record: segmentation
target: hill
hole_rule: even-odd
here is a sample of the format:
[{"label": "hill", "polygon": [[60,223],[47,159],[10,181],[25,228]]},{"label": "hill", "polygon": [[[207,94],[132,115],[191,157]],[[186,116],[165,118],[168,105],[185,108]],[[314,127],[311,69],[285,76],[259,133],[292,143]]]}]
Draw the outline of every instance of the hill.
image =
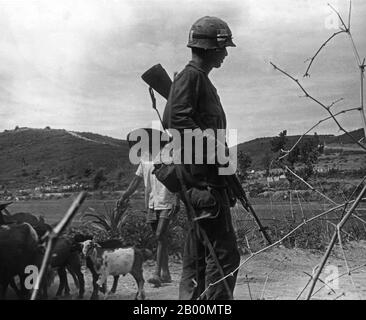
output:
[{"label": "hill", "polygon": [[[0,186],[8,189],[33,187],[48,184],[66,184],[71,182],[92,183],[93,179],[98,172],[103,171],[103,176],[107,178],[104,182],[104,188],[120,188],[126,186],[135,169],[130,163],[128,155],[128,145],[126,141],[87,132],[73,132],[48,128],[44,129],[16,128],[16,130],[0,132]],[[320,140],[326,144],[326,155],[324,160],[328,166],[343,157],[349,166],[359,168],[365,160],[364,155],[360,155],[360,151],[351,145],[347,135],[319,135]],[[267,154],[271,154],[270,147],[271,136],[252,140],[238,145],[238,151],[243,151],[249,154],[253,159],[252,168],[257,169],[264,169],[263,161]],[[362,137],[363,130],[358,130],[351,132],[357,139]],[[356,154],[358,163],[352,162],[346,153]],[[293,144],[298,140],[299,136],[289,136],[289,145]],[[340,157],[338,153],[345,151]],[[306,140],[312,136],[305,136]]]},{"label": "hill", "polygon": [[[267,137],[263,138],[259,138],[246,142],[242,143],[238,145],[238,152],[242,151],[250,155],[252,159],[252,165],[253,169],[263,169],[264,167],[263,163],[267,155],[272,155],[271,150],[271,145],[270,143],[273,137]],[[337,154],[343,151],[350,153],[359,154],[360,152],[364,153],[358,146],[354,144],[351,138],[347,134],[343,134],[338,136],[330,135],[319,135],[320,140],[326,147],[325,149],[327,154]],[[363,137],[363,129],[359,129],[350,132],[350,134],[359,140]],[[295,144],[300,137],[299,135],[295,136],[288,136],[288,148]],[[314,136],[308,135],[304,137],[304,141]]]},{"label": "hill", "polygon": [[[258,138],[238,145],[238,152],[242,151],[250,155],[252,159],[252,165],[253,169],[263,169],[264,167],[263,163],[267,155],[272,157],[271,146],[271,141],[274,137],[265,137],[263,138]],[[326,144],[331,143],[335,137],[334,135],[319,135],[320,141]],[[292,146],[300,138],[299,134],[298,136],[288,136],[288,146]],[[309,135],[304,137],[304,141],[313,137]]]},{"label": "hill", "polygon": [[[331,143],[340,144],[353,144],[354,142],[347,134],[343,134],[335,137],[331,141]],[[357,130],[351,131],[350,133],[355,139],[359,140],[363,138],[364,136],[364,131],[363,129],[359,129]]]},{"label": "hill", "polygon": [[20,186],[24,188],[52,181],[58,183],[75,181],[88,182],[99,171],[103,168],[104,174],[113,180],[119,180],[124,177],[130,175],[133,169],[128,157],[128,145],[125,141],[90,133],[84,133],[70,132],[65,130],[20,128],[15,130],[0,133],[0,185],[4,185],[8,188]]}]

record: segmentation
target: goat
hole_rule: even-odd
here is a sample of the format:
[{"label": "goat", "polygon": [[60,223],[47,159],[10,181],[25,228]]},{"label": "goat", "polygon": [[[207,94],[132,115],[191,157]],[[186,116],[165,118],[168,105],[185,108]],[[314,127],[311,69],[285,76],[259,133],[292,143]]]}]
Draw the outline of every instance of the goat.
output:
[{"label": "goat", "polygon": [[[119,274],[124,276],[129,273],[133,276],[136,281],[138,288],[135,299],[139,298],[143,301],[145,297],[143,271],[143,262],[153,257],[151,251],[146,249],[138,249],[133,247],[127,248],[118,248],[112,249],[102,248],[102,246],[92,240],[87,240],[82,243],[83,248],[82,250],[83,254],[92,264],[94,269],[100,278],[96,288],[101,287],[102,291],[105,295],[105,299],[107,296],[107,279],[110,274],[115,277],[115,281],[113,289],[115,291],[117,286],[116,281]],[[95,296],[95,292],[93,292],[93,296]]]},{"label": "goat", "polygon": [[[79,253],[73,241],[65,238],[58,239],[52,252],[52,256],[50,262],[51,267],[57,270],[60,280],[58,289],[55,297],[61,296],[64,290],[66,295],[70,295],[70,289],[67,280],[66,268],[69,271],[73,278],[75,283],[79,290],[79,298],[82,298],[85,290],[83,274],[81,272],[81,263]],[[27,223],[33,227],[37,234],[39,239],[41,239],[48,232],[52,230],[51,226],[45,222],[44,218],[41,215],[39,218],[29,213],[20,212],[20,213],[11,214],[4,217],[4,222],[10,225],[12,224]],[[10,284],[19,297],[19,292],[13,280]],[[44,286],[43,291],[43,298],[47,298],[47,286]]]},{"label": "goat", "polygon": [[25,277],[25,269],[27,266],[34,265],[39,267],[43,256],[43,252],[40,247],[38,235],[31,225],[27,223],[20,223],[22,224],[2,225],[0,227],[0,299],[5,299],[7,288],[9,284],[15,289],[14,277],[19,275],[21,287],[21,291],[15,290],[19,297],[21,298],[20,294],[26,292],[24,285]]},{"label": "goat", "polygon": [[20,213],[10,214],[3,217],[4,223],[8,224],[15,223],[27,223],[31,225],[37,233],[40,239],[48,232],[52,230],[51,226],[45,222],[44,218],[41,215],[38,219],[35,215],[29,213],[19,212]]},{"label": "goat", "polygon": [[[70,295],[70,289],[68,285],[66,269],[68,270],[74,279],[74,281],[79,290],[78,298],[82,300],[85,290],[85,283],[83,274],[81,271],[81,262],[79,250],[73,240],[62,237],[57,240],[52,252],[50,263],[51,268],[57,269],[58,274],[60,279],[60,283],[55,297],[61,296],[64,290],[66,295]],[[47,291],[46,293],[45,293],[47,298]]]},{"label": "goat", "polygon": [[[93,292],[91,296],[91,300],[98,299],[99,286],[98,283],[99,275],[96,271],[93,263],[90,257],[86,257],[86,266],[90,271],[92,275],[93,283]],[[103,241],[97,243],[104,249],[116,249],[124,247],[122,241],[118,239],[110,239]],[[74,241],[80,244],[88,240],[92,240],[93,236],[89,235],[77,234],[74,237]],[[117,275],[112,278],[114,278],[113,285],[110,293],[115,293],[118,285],[119,275]]]}]

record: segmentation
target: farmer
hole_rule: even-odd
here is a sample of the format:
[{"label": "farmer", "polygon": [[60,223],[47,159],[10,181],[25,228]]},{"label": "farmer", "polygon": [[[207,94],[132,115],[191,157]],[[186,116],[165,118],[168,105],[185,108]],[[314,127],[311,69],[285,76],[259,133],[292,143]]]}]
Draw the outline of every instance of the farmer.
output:
[{"label": "farmer", "polygon": [[[150,224],[153,232],[156,236],[158,244],[157,251],[157,260],[155,274],[147,281],[153,284],[157,287],[161,287],[161,283],[171,283],[171,278],[168,261],[168,227],[171,220],[179,210],[180,206],[179,196],[172,193],[167,190],[164,185],[160,183],[152,172],[154,168],[153,161],[156,155],[153,154],[152,141],[152,134],[154,129],[139,129],[148,133],[150,147],[141,150],[140,163],[136,172],[126,191],[117,202],[117,207],[121,206],[124,202],[128,201],[132,195],[137,189],[142,181],[144,183],[145,197],[145,206],[147,210],[147,223]],[[127,139],[131,147],[135,142],[130,140],[131,132]],[[165,144],[160,141],[160,145],[157,149],[158,152]],[[157,134],[162,134],[158,130]]]},{"label": "farmer", "polygon": [[[194,23],[190,31],[188,45],[192,53],[192,59],[181,73],[175,77],[164,113],[163,122],[165,128],[177,130],[183,134],[185,129],[213,129],[216,133],[218,129],[226,129],[226,117],[215,87],[211,82],[208,76],[213,68],[220,68],[228,54],[226,47],[235,47],[230,29],[226,23],[217,17],[203,17]],[[199,227],[205,231],[212,246],[215,254],[213,255],[203,238],[196,235],[195,227],[192,227],[187,237],[183,258],[183,268],[179,291],[179,299],[197,299],[209,285],[222,278],[222,270],[225,275],[231,274],[239,265],[240,257],[230,215],[230,202],[225,177],[218,175],[218,164],[188,164],[184,163],[184,168],[199,182],[205,182],[215,195],[215,199],[219,201],[219,212],[199,221]],[[237,273],[235,273],[224,281],[210,287],[205,294],[205,298],[218,300],[232,299]],[[198,188],[194,190],[197,203],[206,201],[207,191]],[[198,217],[198,211],[194,210]]]}]

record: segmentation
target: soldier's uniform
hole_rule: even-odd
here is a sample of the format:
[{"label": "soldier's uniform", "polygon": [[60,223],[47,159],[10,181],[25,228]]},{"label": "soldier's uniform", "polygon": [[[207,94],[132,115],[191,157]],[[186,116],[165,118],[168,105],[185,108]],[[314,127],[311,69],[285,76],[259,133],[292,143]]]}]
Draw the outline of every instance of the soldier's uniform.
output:
[{"label": "soldier's uniform", "polygon": [[[164,114],[163,123],[166,128],[173,128],[183,132],[184,129],[226,129],[226,117],[215,87],[211,82],[206,72],[191,60],[182,72],[177,75],[172,86]],[[225,275],[229,274],[239,266],[240,258],[231,219],[229,198],[226,184],[223,176],[218,175],[218,166],[210,164],[194,164],[185,166],[197,180],[206,182],[209,186],[218,191],[216,194],[220,203],[220,210],[216,218],[200,220],[199,225],[206,232]],[[214,259],[201,237],[195,237],[193,227],[187,236],[183,259],[183,269],[179,292],[179,299],[196,299],[209,284],[218,280],[222,277]],[[188,47],[197,47],[205,49],[213,49],[212,46],[220,47],[233,46],[230,30],[225,22],[217,18],[205,17],[196,22],[191,31]],[[236,275],[226,278],[231,294],[227,290],[223,282],[210,288],[207,293],[206,298],[211,299],[230,299],[236,283]]]}]

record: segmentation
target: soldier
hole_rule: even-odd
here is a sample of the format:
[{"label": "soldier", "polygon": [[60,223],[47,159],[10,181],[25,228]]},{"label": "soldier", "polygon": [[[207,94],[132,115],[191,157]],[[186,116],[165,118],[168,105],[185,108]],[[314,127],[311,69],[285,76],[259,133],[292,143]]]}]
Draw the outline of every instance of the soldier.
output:
[{"label": "soldier", "polygon": [[[226,47],[235,47],[230,29],[226,23],[217,17],[204,17],[195,22],[190,31],[188,47],[192,50],[192,59],[181,73],[175,77],[165,110],[163,119],[164,127],[179,130],[182,134],[185,129],[214,129],[226,129],[226,117],[215,87],[211,82],[208,76],[212,68],[220,68],[228,54]],[[235,235],[231,219],[229,193],[225,178],[218,174],[218,166],[210,164],[196,164],[188,165],[189,172],[197,181],[204,182],[214,191],[220,201],[220,209],[218,214],[208,219],[201,219],[199,225],[206,233],[211,243],[216,256],[214,257],[203,240],[196,233],[192,227],[187,237],[183,259],[183,268],[179,291],[179,299],[197,299],[210,284],[223,277],[218,267],[217,260],[225,276],[231,273],[239,266],[240,258]],[[222,282],[210,288],[206,294],[206,298],[218,300],[231,299],[236,281],[236,274],[227,278],[227,282]],[[196,197],[196,202],[205,201]],[[199,190],[195,194],[199,196]]]}]

